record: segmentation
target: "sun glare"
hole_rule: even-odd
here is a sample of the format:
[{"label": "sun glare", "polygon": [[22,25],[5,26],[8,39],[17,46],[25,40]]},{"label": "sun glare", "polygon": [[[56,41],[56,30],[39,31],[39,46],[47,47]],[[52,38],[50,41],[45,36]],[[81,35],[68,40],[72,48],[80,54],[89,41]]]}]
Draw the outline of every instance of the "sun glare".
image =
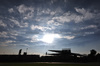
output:
[{"label": "sun glare", "polygon": [[52,34],[46,34],[45,36],[44,34],[42,41],[48,43],[52,43],[54,39],[54,35]]},{"label": "sun glare", "polygon": [[48,43],[52,43],[54,40],[54,38],[59,38],[59,35],[57,34],[45,34],[42,39],[42,41]]}]

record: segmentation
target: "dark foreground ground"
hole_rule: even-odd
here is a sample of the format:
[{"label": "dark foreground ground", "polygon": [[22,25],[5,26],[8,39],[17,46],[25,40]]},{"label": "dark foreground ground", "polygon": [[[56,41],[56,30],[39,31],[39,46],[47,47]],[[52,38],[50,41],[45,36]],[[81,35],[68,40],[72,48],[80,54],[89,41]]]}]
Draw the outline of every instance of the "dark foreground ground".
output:
[{"label": "dark foreground ground", "polygon": [[56,63],[58,62],[52,63],[54,62],[48,63],[49,62],[41,63],[43,62],[37,63],[33,63],[29,62],[31,63],[0,63],[0,66],[100,66],[100,63]]}]

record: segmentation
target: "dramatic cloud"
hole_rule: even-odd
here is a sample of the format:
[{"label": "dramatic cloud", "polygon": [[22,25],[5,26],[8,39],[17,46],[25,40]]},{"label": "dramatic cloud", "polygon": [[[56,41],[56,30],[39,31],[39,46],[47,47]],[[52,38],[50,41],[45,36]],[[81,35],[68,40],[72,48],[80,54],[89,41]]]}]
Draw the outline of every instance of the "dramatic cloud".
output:
[{"label": "dramatic cloud", "polygon": [[90,11],[83,8],[82,9],[76,8],[75,7],[76,12],[80,13],[81,14],[83,15],[79,17],[81,17],[81,21],[85,20],[89,20],[95,17],[95,14],[90,12]]},{"label": "dramatic cloud", "polygon": [[7,26],[5,23],[4,24],[2,20],[0,20],[0,26],[4,27],[8,27]]},{"label": "dramatic cloud", "polygon": [[95,25],[90,25],[88,26],[83,27],[80,29],[88,29],[93,28],[94,29],[98,27]]},{"label": "dramatic cloud", "polygon": [[76,37],[74,36],[65,36],[63,37],[69,40],[74,39]]},{"label": "dramatic cloud", "polygon": [[28,7],[23,4],[17,7],[17,8],[19,12],[19,13],[23,15],[23,19],[28,19],[33,17],[34,13],[34,8],[32,7]]},{"label": "dramatic cloud", "polygon": [[39,36],[36,35],[32,36],[32,38],[31,42],[37,42],[38,41],[38,37]]},{"label": "dramatic cloud", "polygon": [[8,38],[10,36],[7,36],[7,32],[3,31],[4,32],[0,32],[0,37],[4,38]]},{"label": "dramatic cloud", "polygon": [[4,46],[4,47],[9,46],[11,46],[9,45],[13,43],[17,41],[9,40],[5,40],[7,41],[0,42],[0,46]]},{"label": "dramatic cloud", "polygon": [[14,11],[14,10],[15,9],[11,8],[7,10],[11,13],[15,12]]},{"label": "dramatic cloud", "polygon": [[61,16],[57,17],[59,16],[51,18],[54,20],[58,20],[56,21],[61,22],[63,23],[66,22],[70,22],[74,21],[75,23],[82,22],[86,20],[89,20],[95,17],[95,14],[90,12],[90,11],[83,8],[82,9],[78,8],[75,8],[76,12],[80,14],[73,13],[69,11],[65,13]]},{"label": "dramatic cloud", "polygon": [[43,27],[43,26],[31,25],[31,29],[33,30],[38,29],[42,31],[51,30],[55,28]]},{"label": "dramatic cloud", "polygon": [[[89,47],[85,50],[90,50],[91,48],[100,50],[99,47],[94,47],[94,45],[98,45],[100,42],[100,7],[99,0],[92,0],[94,1],[85,0],[79,1],[81,0],[75,1],[77,0],[20,0],[22,1],[16,0],[12,1],[10,0],[4,1],[2,0],[2,2],[0,2],[0,42],[0,48],[9,49],[13,49],[14,48],[15,53],[17,53],[16,50],[23,49],[28,47],[31,53],[32,52],[43,53],[50,49],[60,49],[68,47],[73,49],[75,50],[80,47],[84,49],[83,46],[83,44],[85,48],[87,46]],[[49,44],[50,43],[46,43],[46,41],[54,41]],[[0,51],[1,54],[4,51]],[[48,33],[49,35],[49,36],[47,35]],[[81,48],[80,51],[81,53]],[[45,37],[46,35],[46,39]],[[44,40],[43,38],[44,36]],[[12,52],[11,50],[10,52]],[[49,37],[51,38],[48,38]],[[0,49],[1,50],[3,49]],[[9,54],[9,51],[8,52]]]},{"label": "dramatic cloud", "polygon": [[57,38],[61,38],[59,39],[64,38],[66,38],[64,39],[70,40],[75,38],[75,36],[57,36]]},{"label": "dramatic cloud", "polygon": [[6,43],[12,43],[17,41],[8,40],[4,42],[4,43],[8,44]]},{"label": "dramatic cloud", "polygon": [[22,22],[20,22],[17,20],[13,18],[11,19],[9,19],[9,20],[19,27],[28,27],[28,23],[24,22],[26,23]]}]

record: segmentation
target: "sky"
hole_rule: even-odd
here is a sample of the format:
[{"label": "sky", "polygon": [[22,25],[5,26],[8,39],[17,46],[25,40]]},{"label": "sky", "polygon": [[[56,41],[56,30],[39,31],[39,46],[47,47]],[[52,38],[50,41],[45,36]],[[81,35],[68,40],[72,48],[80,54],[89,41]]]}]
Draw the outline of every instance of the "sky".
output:
[{"label": "sky", "polygon": [[61,50],[65,48],[71,48],[71,51],[77,53],[85,54],[89,54],[91,49],[95,49],[99,54],[100,52],[100,0],[0,0],[0,54],[18,54],[19,49],[22,49],[22,52],[25,52],[28,47],[27,53],[28,51],[28,54],[38,54],[43,55],[49,50]]}]

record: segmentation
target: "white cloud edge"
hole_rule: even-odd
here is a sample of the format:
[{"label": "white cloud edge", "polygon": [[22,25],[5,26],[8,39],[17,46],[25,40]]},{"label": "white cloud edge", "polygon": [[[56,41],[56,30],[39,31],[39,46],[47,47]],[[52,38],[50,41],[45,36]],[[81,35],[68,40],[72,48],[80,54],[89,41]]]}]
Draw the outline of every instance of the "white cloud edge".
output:
[{"label": "white cloud edge", "polygon": [[7,23],[6,25],[1,19],[0,21],[0,26],[7,27]]}]

